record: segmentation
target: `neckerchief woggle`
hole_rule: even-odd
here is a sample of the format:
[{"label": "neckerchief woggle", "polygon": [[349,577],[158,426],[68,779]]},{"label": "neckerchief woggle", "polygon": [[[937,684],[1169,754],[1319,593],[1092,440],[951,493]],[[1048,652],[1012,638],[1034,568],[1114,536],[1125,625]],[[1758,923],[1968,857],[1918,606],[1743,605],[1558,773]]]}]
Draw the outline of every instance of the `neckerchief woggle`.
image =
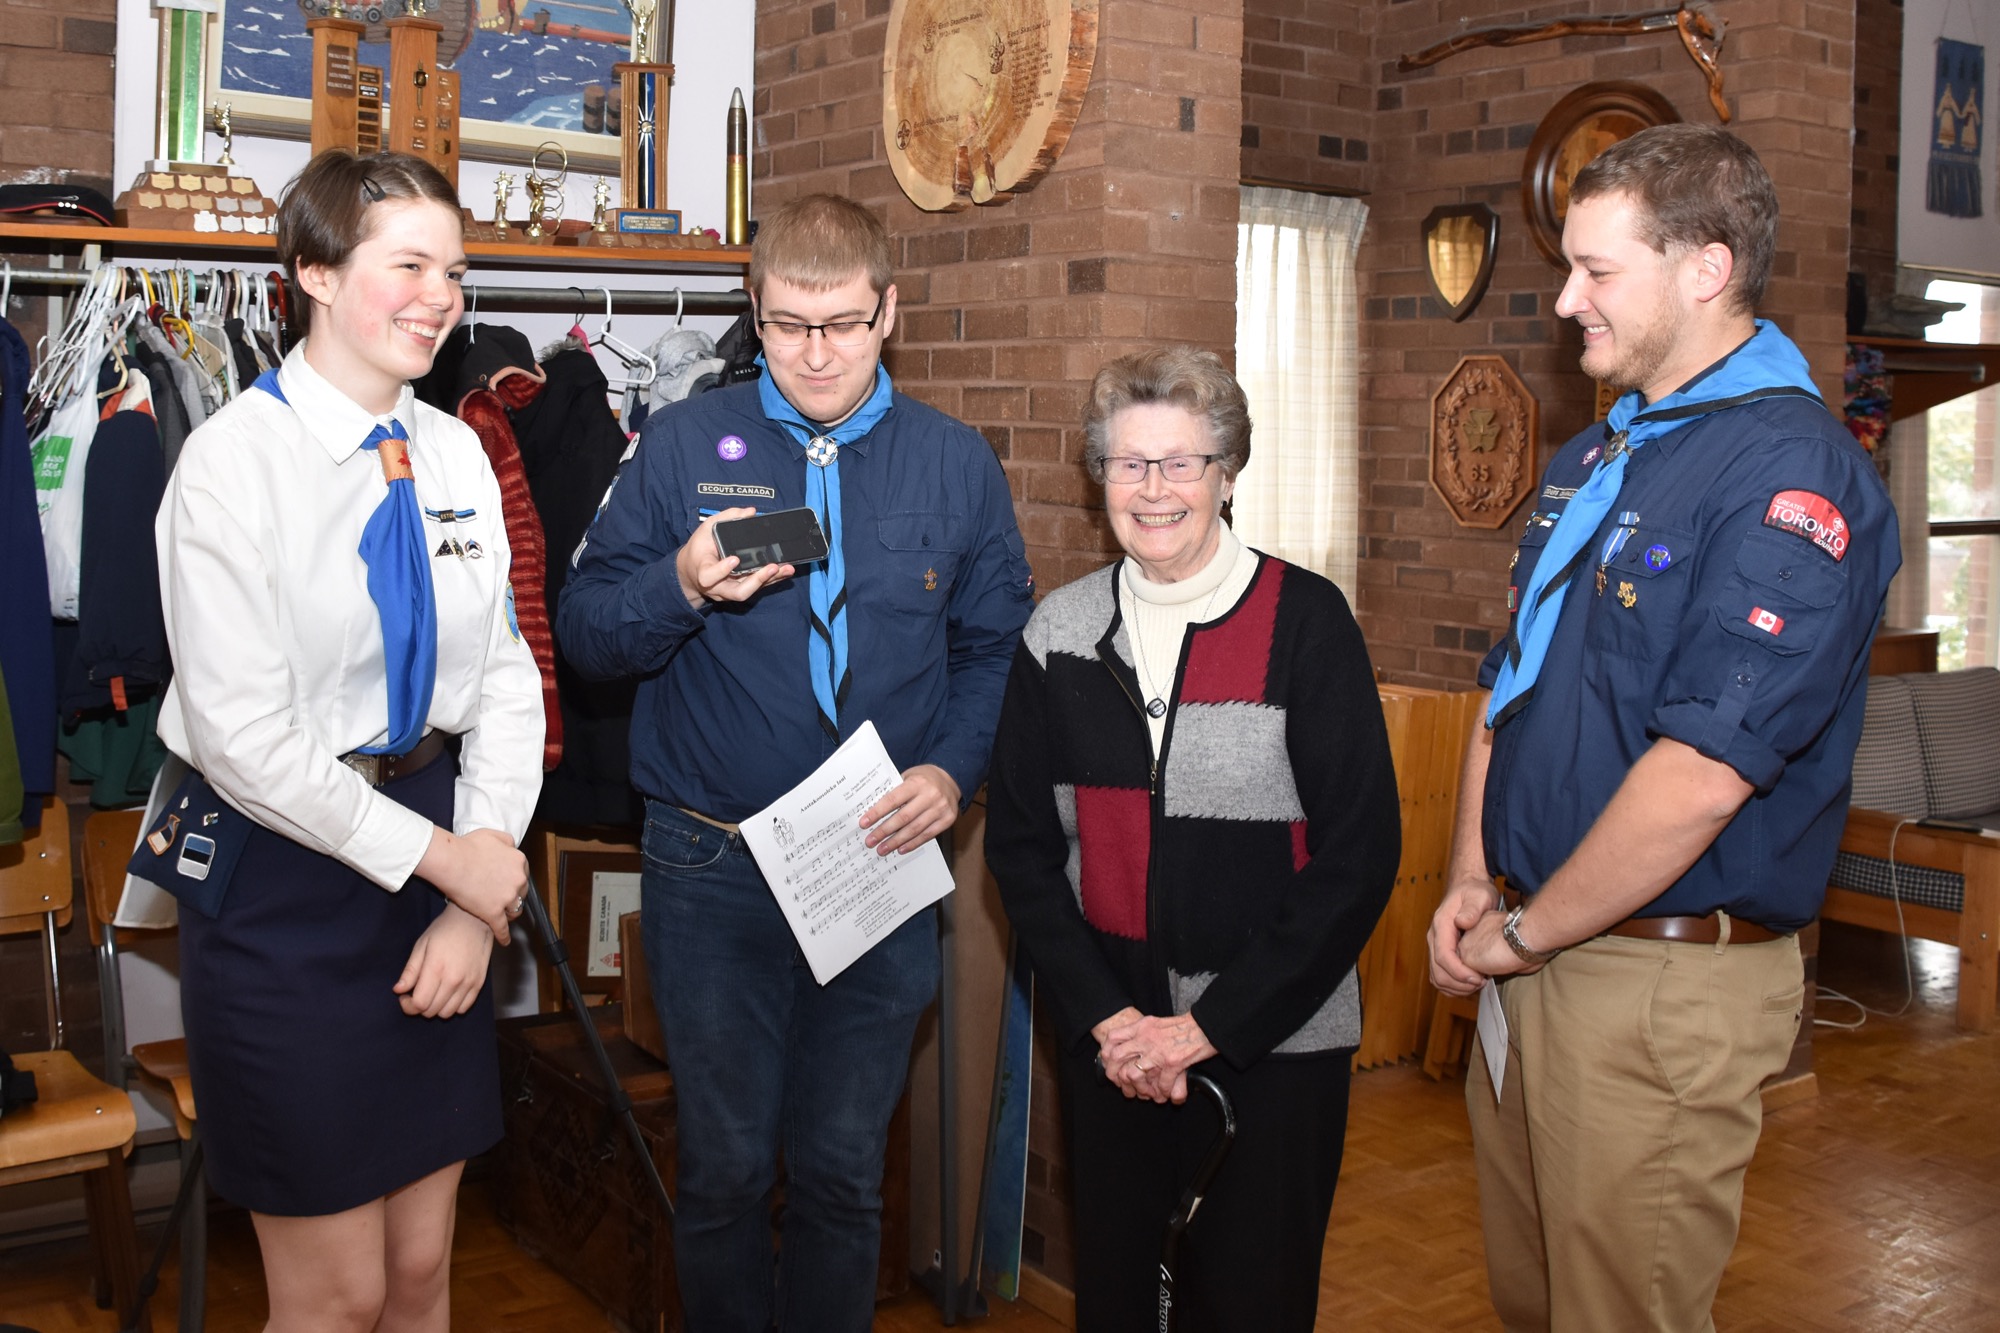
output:
[{"label": "neckerchief woggle", "polygon": [[892,407],[893,389],[887,370],[878,364],[873,392],[853,414],[833,428],[823,428],[805,417],[781,394],[767,366],[758,381],[761,406],[767,419],[784,427],[807,451],[806,503],[818,513],[827,538],[828,556],[808,571],[808,594],[811,617],[808,639],[809,674],[822,726],[833,739],[839,739],[839,710],[850,688],[844,564],[840,511],[839,447],[865,437]]},{"label": "neckerchief woggle", "polygon": [[[407,432],[394,418],[387,426],[378,423],[360,447],[379,457],[388,491],[366,523],[358,550],[367,568],[367,589],[378,610],[384,641],[388,711],[387,742],[380,746],[358,746],[357,753],[401,755],[420,742],[435,688],[438,624],[428,545],[408,457]],[[252,385],[288,405],[274,369],[262,373]]]},{"label": "neckerchief woggle", "polygon": [[1805,359],[1794,343],[1771,322],[1757,319],[1753,335],[1729,355],[1650,408],[1636,389],[1620,396],[1606,419],[1607,444],[1596,470],[1563,510],[1524,588],[1485,719],[1489,728],[1526,705],[1545,659],[1566,599],[1562,594],[1576,568],[1575,562],[1616,502],[1631,452],[1704,416],[1767,397],[1801,396],[1820,401]]}]

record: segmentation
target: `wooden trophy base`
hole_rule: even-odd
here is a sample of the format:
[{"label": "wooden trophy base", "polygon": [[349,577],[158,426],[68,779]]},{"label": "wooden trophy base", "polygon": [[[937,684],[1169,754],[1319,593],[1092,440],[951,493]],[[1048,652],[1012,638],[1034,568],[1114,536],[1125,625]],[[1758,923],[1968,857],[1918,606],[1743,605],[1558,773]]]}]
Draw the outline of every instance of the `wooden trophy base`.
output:
[{"label": "wooden trophy base", "polygon": [[114,220],[118,226],[130,228],[258,235],[276,232],[276,206],[250,177],[233,174],[229,167],[207,164],[166,163],[169,170],[143,171],[132,187],[120,195],[114,204]]},{"label": "wooden trophy base", "polygon": [[679,210],[657,209],[620,209],[607,211],[605,230],[590,229],[578,237],[578,245],[617,248],[689,248],[696,244],[696,238],[682,233],[682,216]]}]

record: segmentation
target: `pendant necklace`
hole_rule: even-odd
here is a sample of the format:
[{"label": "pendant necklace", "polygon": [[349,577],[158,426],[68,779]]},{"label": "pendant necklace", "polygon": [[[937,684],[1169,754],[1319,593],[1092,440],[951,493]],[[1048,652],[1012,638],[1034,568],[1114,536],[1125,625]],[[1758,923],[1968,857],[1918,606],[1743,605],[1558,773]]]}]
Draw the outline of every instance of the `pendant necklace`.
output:
[{"label": "pendant necklace", "polygon": [[[1142,691],[1152,683],[1154,678],[1145,654],[1144,637],[1134,622],[1129,628],[1130,637],[1135,647],[1139,661]],[[1157,690],[1145,701],[1144,710],[1149,717],[1156,720],[1164,717],[1168,706]],[[1220,583],[1211,592],[1198,620],[1189,623],[1202,623],[1207,621],[1214,600],[1221,587]],[[1135,608],[1139,598],[1131,589],[1128,575],[1127,592],[1132,598]]]}]

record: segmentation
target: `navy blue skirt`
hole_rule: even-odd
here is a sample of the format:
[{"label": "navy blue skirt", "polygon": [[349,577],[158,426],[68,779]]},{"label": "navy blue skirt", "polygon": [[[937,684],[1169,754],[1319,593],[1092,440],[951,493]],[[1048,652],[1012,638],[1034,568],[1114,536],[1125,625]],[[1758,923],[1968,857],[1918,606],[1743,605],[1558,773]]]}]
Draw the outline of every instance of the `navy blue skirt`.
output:
[{"label": "navy blue skirt", "polygon": [[[491,1147],[503,1133],[490,976],[472,1010],[451,1020],[406,1016],[393,989],[419,936],[448,903],[439,891],[418,878],[389,893],[350,868],[260,827],[247,845],[216,919],[185,909],[180,917],[182,1007],[209,1182],[218,1195],[255,1212],[286,1216],[326,1215],[359,1206]],[[457,764],[443,758],[382,788],[385,795],[447,828],[451,825]]]}]

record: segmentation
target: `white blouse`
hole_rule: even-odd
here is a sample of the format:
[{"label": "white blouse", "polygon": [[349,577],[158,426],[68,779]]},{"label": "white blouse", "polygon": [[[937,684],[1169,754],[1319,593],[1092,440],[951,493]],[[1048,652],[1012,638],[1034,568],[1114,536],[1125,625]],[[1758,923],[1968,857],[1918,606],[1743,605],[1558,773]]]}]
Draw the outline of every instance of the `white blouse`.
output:
[{"label": "white blouse", "polygon": [[[164,616],[175,673],[158,721],[161,739],[233,805],[275,832],[336,858],[386,889],[399,889],[428,848],[432,824],[373,788],[338,756],[387,741],[387,686],[382,630],[358,548],[364,527],[385,494],[378,457],[360,446],[378,420],[308,366],[301,347],[288,356],[277,376],[286,400],[249,388],[188,437],[156,520]],[[417,401],[406,385],[393,415],[404,424],[429,549],[438,617],[437,675],[427,726],[463,736],[453,832],[498,828],[517,842],[524,834],[540,790],[544,719],[540,674],[512,618],[508,584],[510,557],[496,481],[476,435],[460,421]]]}]

